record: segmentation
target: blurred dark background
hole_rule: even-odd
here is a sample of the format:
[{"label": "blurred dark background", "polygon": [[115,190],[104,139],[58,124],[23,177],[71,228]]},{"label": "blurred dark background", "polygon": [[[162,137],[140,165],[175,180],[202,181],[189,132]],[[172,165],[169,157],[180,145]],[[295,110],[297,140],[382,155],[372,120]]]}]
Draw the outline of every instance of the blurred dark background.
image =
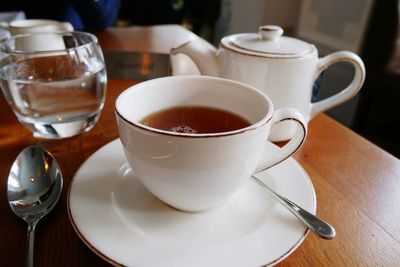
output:
[{"label": "blurred dark background", "polygon": [[121,26],[138,25],[143,26],[161,24],[180,24],[213,43],[215,30],[216,22],[220,15],[221,9],[221,0],[156,0],[138,1],[122,0],[120,9],[118,25]]}]

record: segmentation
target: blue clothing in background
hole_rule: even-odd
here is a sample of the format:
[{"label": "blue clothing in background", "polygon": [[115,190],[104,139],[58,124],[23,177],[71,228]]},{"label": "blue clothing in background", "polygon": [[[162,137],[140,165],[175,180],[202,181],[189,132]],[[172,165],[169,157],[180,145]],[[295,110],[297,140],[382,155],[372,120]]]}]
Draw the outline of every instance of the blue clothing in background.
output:
[{"label": "blue clothing in background", "polygon": [[24,11],[28,19],[51,19],[70,22],[76,30],[101,30],[113,25],[114,25],[118,17],[119,9],[121,0],[3,0],[0,6],[0,11]]}]

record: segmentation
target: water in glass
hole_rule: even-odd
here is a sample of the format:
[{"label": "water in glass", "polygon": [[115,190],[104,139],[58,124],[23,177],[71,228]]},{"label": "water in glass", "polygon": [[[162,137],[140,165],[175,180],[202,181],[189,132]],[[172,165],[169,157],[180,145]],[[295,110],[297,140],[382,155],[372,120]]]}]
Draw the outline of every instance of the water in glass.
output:
[{"label": "water in glass", "polygon": [[[0,66],[0,85],[7,100],[20,122],[33,131],[35,137],[52,138],[63,138],[73,136],[91,129],[97,121],[103,107],[105,98],[106,74],[105,66],[100,49],[97,44],[80,45],[78,41],[78,46],[59,51],[41,52],[33,54],[29,53],[18,54],[18,51],[9,54]],[[79,36],[74,37],[70,33],[68,38],[76,38],[79,42]]]}]

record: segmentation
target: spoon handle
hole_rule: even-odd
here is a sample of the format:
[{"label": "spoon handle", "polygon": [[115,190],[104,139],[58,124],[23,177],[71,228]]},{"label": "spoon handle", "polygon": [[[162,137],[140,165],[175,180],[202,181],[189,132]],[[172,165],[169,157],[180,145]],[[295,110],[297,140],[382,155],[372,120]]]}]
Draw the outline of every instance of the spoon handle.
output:
[{"label": "spoon handle", "polygon": [[36,222],[28,223],[27,240],[27,247],[26,262],[26,266],[29,267],[33,267],[34,265],[34,248],[35,230],[37,222],[38,221],[34,221]]},{"label": "spoon handle", "polygon": [[316,216],[310,213],[285,197],[280,195],[274,191],[262,181],[258,178],[256,176],[252,175],[255,181],[262,186],[268,191],[283,205],[299,219],[309,229],[315,234],[320,237],[326,239],[333,239],[336,235],[335,229],[333,227]]}]

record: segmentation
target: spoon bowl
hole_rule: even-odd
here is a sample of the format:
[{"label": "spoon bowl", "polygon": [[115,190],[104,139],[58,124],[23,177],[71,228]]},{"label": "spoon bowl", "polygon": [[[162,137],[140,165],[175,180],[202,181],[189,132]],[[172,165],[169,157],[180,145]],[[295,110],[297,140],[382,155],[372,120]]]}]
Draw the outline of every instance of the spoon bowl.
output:
[{"label": "spoon bowl", "polygon": [[63,183],[62,174],[59,166],[55,158],[48,152],[39,146],[32,145],[26,148],[18,155],[12,166],[8,177],[7,188],[7,196],[9,204],[13,212],[28,223],[27,244],[27,266],[33,266],[34,238],[35,228],[38,221],[51,211],[57,202],[61,194]]},{"label": "spoon bowl", "polygon": [[332,239],[336,236],[336,232],[334,228],[329,224],[316,216],[307,211],[290,200],[274,191],[265,183],[260,179],[254,175],[252,175],[253,180],[263,187],[267,191],[280,203],[285,207],[293,214],[310,230],[319,237],[326,239]]}]

